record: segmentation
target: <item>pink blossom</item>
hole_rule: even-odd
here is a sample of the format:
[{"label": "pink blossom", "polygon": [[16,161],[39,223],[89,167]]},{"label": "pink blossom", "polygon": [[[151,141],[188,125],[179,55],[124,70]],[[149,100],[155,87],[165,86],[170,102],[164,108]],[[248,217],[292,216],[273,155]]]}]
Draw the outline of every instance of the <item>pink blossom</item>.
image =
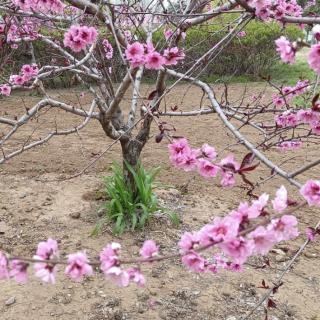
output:
[{"label": "pink blossom", "polygon": [[297,112],[297,119],[302,123],[307,123],[311,124],[313,122],[319,121],[320,119],[319,114],[311,109],[302,109]]},{"label": "pink blossom", "polygon": [[113,48],[109,41],[106,39],[104,39],[102,43],[104,49],[105,55],[105,57],[108,59],[112,59],[113,55]]},{"label": "pink blossom", "polygon": [[108,245],[101,251],[100,256],[100,260],[101,264],[100,269],[105,273],[112,267],[116,265],[117,265],[118,261],[119,257],[118,259],[119,252],[121,248],[120,244],[116,243],[111,243],[113,244]]},{"label": "pink blossom", "polygon": [[130,42],[131,41],[133,37],[132,34],[130,30],[125,30],[124,33],[124,35],[127,41]]},{"label": "pink blossom", "polygon": [[316,25],[312,28],[312,32],[314,37],[317,41],[320,41],[320,25]]},{"label": "pink blossom", "polygon": [[[37,251],[33,258],[37,260],[50,260],[54,259],[58,257],[58,245],[57,241],[49,238],[46,242],[40,242],[38,245]],[[54,263],[46,262],[38,262],[34,264],[35,275],[45,282],[50,282],[54,284],[55,282],[55,276],[57,271],[57,267]]]},{"label": "pink blossom", "polygon": [[285,187],[283,185],[277,190],[275,199],[273,200],[272,201],[273,209],[279,213],[286,209],[288,205],[287,191]]},{"label": "pink blossom", "polygon": [[65,33],[64,38],[64,45],[67,47],[71,48],[71,50],[75,52],[79,52],[86,49],[87,45],[91,45],[96,41],[97,37],[97,31],[94,27],[80,26],[76,26],[74,25],[69,28],[69,30]]},{"label": "pink blossom", "polygon": [[269,195],[265,193],[263,193],[258,199],[253,201],[252,204],[248,209],[248,218],[251,219],[256,218],[260,216],[264,209],[267,205],[269,199]]},{"label": "pink blossom", "polygon": [[57,241],[50,238],[47,241],[39,243],[37,248],[36,255],[41,258],[47,260],[57,257],[58,253],[58,245]]},{"label": "pink blossom", "polygon": [[238,237],[240,238],[234,238],[223,243],[219,244],[224,253],[231,257],[235,263],[242,265],[252,253],[254,248],[254,242],[251,240],[247,240],[242,237]]},{"label": "pink blossom", "polygon": [[298,234],[297,225],[297,218],[291,215],[285,215],[278,219],[273,219],[269,225],[267,226],[267,230],[273,232],[276,240],[278,242],[284,240],[288,240],[297,237],[299,233]]},{"label": "pink blossom", "polygon": [[33,64],[34,65],[23,65],[21,69],[21,70],[23,77],[24,81],[28,81],[32,79],[33,77],[37,76],[39,71],[37,65]]},{"label": "pink blossom", "polygon": [[221,171],[222,178],[220,182],[222,187],[230,187],[234,186],[236,182],[235,180],[234,173],[229,171]]},{"label": "pink blossom", "polygon": [[165,39],[167,40],[172,36],[174,32],[173,33],[172,29],[168,29],[170,28],[166,29],[165,28],[164,33]]},{"label": "pink blossom", "polygon": [[227,216],[223,218],[218,217],[214,219],[213,223],[205,225],[199,232],[200,244],[205,246],[211,243],[217,243],[222,241],[226,241],[234,238],[238,235],[239,227],[239,220],[235,219],[235,217]]},{"label": "pink blossom", "polygon": [[228,155],[228,156],[220,161],[221,170],[220,170],[222,178],[221,183],[222,187],[230,187],[234,185],[235,183],[234,173],[235,173],[239,170],[240,166],[234,159],[234,155]]},{"label": "pink blossom", "polygon": [[185,55],[183,51],[176,47],[172,48],[166,49],[164,51],[164,56],[163,54],[165,61],[165,65],[175,65],[177,64],[179,60],[183,60],[185,57]]},{"label": "pink blossom", "polygon": [[131,280],[136,283],[138,287],[144,287],[146,280],[144,276],[139,269],[135,268],[130,268],[125,271],[127,272],[129,276],[129,280]]},{"label": "pink blossom", "polygon": [[285,99],[283,97],[276,95],[274,95],[272,100],[273,100],[274,105],[277,107],[281,107],[285,105]]},{"label": "pink blossom", "polygon": [[145,60],[146,58],[146,63],[145,65],[147,69],[151,69],[158,70],[162,67],[163,64],[165,64],[165,60],[157,51],[153,51],[153,52],[147,54]]},{"label": "pink blossom", "polygon": [[182,263],[186,266],[190,268],[192,270],[196,272],[204,272],[205,270],[205,259],[202,257],[196,252],[191,252],[183,256],[182,257]]},{"label": "pink blossom", "polygon": [[219,171],[220,168],[209,161],[201,158],[201,159],[198,160],[198,169],[201,176],[205,178],[211,178],[216,176]]},{"label": "pink blossom", "polygon": [[181,36],[182,39],[185,39],[186,37],[186,32],[182,31],[179,27],[177,30],[177,34]]},{"label": "pink blossom", "polygon": [[287,102],[290,102],[291,101],[295,94],[295,90],[294,88],[289,86],[286,86],[282,88],[281,92],[284,97],[285,95],[285,100],[286,98]]},{"label": "pink blossom", "polygon": [[280,115],[276,115],[275,117],[275,121],[278,127],[295,127],[298,123],[298,119],[296,114],[291,112],[291,110],[287,111],[286,111]]},{"label": "pink blossom", "polygon": [[312,132],[317,135],[320,135],[320,121],[312,121],[310,125],[311,125]]},{"label": "pink blossom", "polygon": [[241,38],[245,37],[246,36],[246,32],[245,31],[242,31],[238,32],[237,36]]},{"label": "pink blossom", "polygon": [[245,222],[248,222],[249,211],[250,207],[247,202],[241,202],[238,207],[237,210],[231,211],[230,216],[235,219],[238,220],[238,223],[241,224]]},{"label": "pink blossom", "polygon": [[255,253],[264,255],[268,253],[271,248],[276,242],[276,240],[274,236],[272,231],[268,230],[264,227],[263,226],[259,226],[252,232],[247,236],[254,241],[254,248],[253,250]]},{"label": "pink blossom", "polygon": [[319,74],[320,74],[320,44],[312,45],[308,56],[308,61],[309,65],[313,70]]},{"label": "pink blossom", "polygon": [[72,279],[76,281],[80,281],[84,276],[88,276],[92,275],[93,271],[92,267],[89,263],[86,253],[82,252],[76,252],[78,253],[70,254],[68,256],[68,265],[65,270],[65,274],[69,276]]},{"label": "pink blossom", "polygon": [[129,273],[126,271],[121,269],[121,268],[114,266],[110,268],[105,272],[104,273],[107,278],[108,278],[120,287],[125,287],[129,285],[130,279]]},{"label": "pink blossom", "polygon": [[0,280],[7,279],[8,279],[9,275],[8,270],[8,260],[5,254],[0,251]]},{"label": "pink blossom", "polygon": [[[41,279],[44,282],[55,284],[55,279],[57,270],[57,266],[52,264],[44,263],[35,263],[34,265],[35,275]],[[37,259],[36,255],[35,257],[34,255],[34,259]]]},{"label": "pink blossom", "polygon": [[142,44],[138,42],[134,42],[134,43],[128,45],[125,51],[125,55],[127,60],[130,62],[133,67],[137,67],[145,63],[144,50],[145,50],[143,44]]},{"label": "pink blossom", "polygon": [[9,79],[9,82],[15,85],[23,85],[25,81],[25,80],[22,76],[18,75],[11,75]]},{"label": "pink blossom", "polygon": [[309,180],[301,187],[300,192],[301,194],[307,202],[308,202],[309,206],[320,206],[320,181],[314,180]]},{"label": "pink blossom", "polygon": [[5,84],[4,85],[0,85],[0,94],[2,94],[4,96],[10,96],[11,92],[11,87],[9,85]]},{"label": "pink blossom", "polygon": [[239,163],[235,161],[234,157],[235,156],[231,154],[229,155],[220,161],[220,165],[226,170],[231,170],[232,172],[236,172],[238,171],[240,167]]},{"label": "pink blossom", "polygon": [[205,143],[206,144],[203,144],[200,150],[202,154],[202,156],[211,160],[214,160],[216,158],[217,154],[214,147],[212,147],[209,145]]},{"label": "pink blossom", "polygon": [[314,241],[315,239],[315,232],[313,228],[306,228],[305,231],[307,237],[309,241]]},{"label": "pink blossom", "polygon": [[299,95],[302,94],[308,90],[308,85],[309,87],[310,82],[307,78],[306,80],[299,80],[296,85],[295,88],[295,93]]},{"label": "pink blossom", "polygon": [[183,138],[175,140],[170,144],[168,145],[170,156],[175,157],[183,155],[186,153],[190,152],[190,147],[189,147],[187,139]]},{"label": "pink blossom", "polygon": [[194,233],[186,232],[181,236],[181,239],[178,244],[182,252],[187,252],[194,248],[195,245],[199,244],[200,238],[198,233]]},{"label": "pink blossom", "polygon": [[192,150],[190,152],[185,154],[183,158],[179,164],[179,167],[186,171],[186,172],[191,171],[197,168],[197,163],[198,163],[196,151]]},{"label": "pink blossom", "polygon": [[281,60],[287,63],[294,63],[295,61],[295,50],[290,42],[283,36],[280,37],[280,38],[275,41],[277,48],[276,50],[280,53]]},{"label": "pink blossom", "polygon": [[10,270],[9,274],[11,278],[12,276],[17,282],[21,283],[25,283],[27,280],[27,270],[29,266],[29,264],[25,262],[17,260],[12,260],[10,263]]},{"label": "pink blossom", "polygon": [[151,258],[157,255],[159,250],[158,246],[156,244],[153,240],[146,240],[143,245],[141,249],[140,250],[140,255],[146,259]]},{"label": "pink blossom", "polygon": [[290,150],[294,150],[299,149],[302,145],[303,144],[302,141],[293,140],[291,141],[285,141],[278,144],[277,147],[279,150],[284,152]]}]

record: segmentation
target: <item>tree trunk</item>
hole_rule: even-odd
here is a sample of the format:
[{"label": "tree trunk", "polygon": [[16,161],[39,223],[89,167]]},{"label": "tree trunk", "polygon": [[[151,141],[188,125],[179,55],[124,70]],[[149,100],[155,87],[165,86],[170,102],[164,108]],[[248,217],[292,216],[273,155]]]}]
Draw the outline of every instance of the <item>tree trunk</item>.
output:
[{"label": "tree trunk", "polygon": [[138,140],[134,139],[132,139],[125,141],[121,141],[122,152],[123,160],[123,172],[125,179],[126,185],[130,187],[134,194],[135,196],[137,192],[137,187],[135,183],[134,178],[132,174],[128,169],[126,165],[126,162],[134,168],[132,169],[136,169],[139,161],[141,151],[143,146]]}]

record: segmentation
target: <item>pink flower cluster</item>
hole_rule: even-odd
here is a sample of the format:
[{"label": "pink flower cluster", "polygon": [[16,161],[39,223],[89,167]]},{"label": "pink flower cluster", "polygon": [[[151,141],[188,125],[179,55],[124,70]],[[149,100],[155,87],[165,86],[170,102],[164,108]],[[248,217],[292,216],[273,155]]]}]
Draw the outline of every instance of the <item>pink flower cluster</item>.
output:
[{"label": "pink flower cluster", "polygon": [[6,26],[6,40],[11,46],[14,49],[18,48],[18,44],[20,41],[25,39],[30,40],[36,40],[39,36],[38,30],[40,26],[40,24],[38,20],[34,18],[27,18],[27,17],[20,20],[20,21],[15,18],[9,18],[5,19],[5,23],[0,25],[0,33],[4,32]]},{"label": "pink flower cluster", "polygon": [[234,155],[230,155],[223,159],[218,163],[213,163],[217,155],[215,149],[207,144],[205,144],[199,149],[193,149],[188,145],[188,141],[184,138],[183,138],[172,141],[174,142],[168,145],[171,163],[176,167],[188,171],[197,170],[202,177],[209,179],[215,177],[219,172],[221,175],[221,185],[225,187],[232,186],[235,184],[235,175],[241,167],[234,159]]},{"label": "pink flower cluster", "polygon": [[308,203],[309,206],[316,206],[320,207],[320,181],[316,180],[308,180],[302,187],[300,190],[301,195],[303,196]]},{"label": "pink flower cluster", "polygon": [[21,69],[21,73],[18,75],[11,75],[9,79],[9,82],[14,85],[23,85],[38,75],[39,70],[37,65],[35,64],[31,64],[33,65],[23,65]]},{"label": "pink flower cluster", "polygon": [[62,13],[64,9],[64,4],[59,0],[11,0],[14,5],[18,6],[21,10],[26,11],[34,11],[44,13],[52,12],[55,13]]},{"label": "pink flower cluster", "polygon": [[298,4],[296,0],[274,0],[276,1],[268,0],[249,0],[248,2],[251,7],[255,8],[255,13],[261,20],[265,21],[273,18],[277,20],[281,20],[285,15],[297,17],[300,17],[303,11],[302,7]]},{"label": "pink flower cluster", "polygon": [[69,30],[65,33],[64,38],[64,45],[67,47],[71,48],[72,51],[77,52],[81,52],[81,51],[86,49],[87,45],[91,45],[92,44],[96,41],[97,37],[97,31],[94,27],[80,26],[76,26],[74,25],[69,28]]},{"label": "pink flower cluster", "polygon": [[284,113],[275,116],[275,121],[278,127],[295,127],[299,124],[306,124],[310,125],[310,127],[313,133],[317,135],[320,135],[320,112],[312,108],[310,109],[301,109],[299,110],[295,113],[289,110],[290,111],[285,111]]},{"label": "pink flower cluster", "polygon": [[277,49],[276,47],[276,51],[280,53],[280,56],[283,62],[292,64],[293,63],[295,62],[295,58],[296,50],[287,38],[283,36],[282,36],[276,40],[275,41]]},{"label": "pink flower cluster", "polygon": [[[265,214],[265,209],[268,203],[269,195],[263,194],[250,205],[246,202],[239,205],[238,209],[232,211],[226,216],[222,218],[215,218],[213,222],[204,226],[203,228],[196,232],[188,232],[184,233],[179,244],[181,251],[183,255],[182,262],[193,271],[200,272],[217,272],[219,268],[223,268],[236,271],[240,269],[250,256],[258,254],[265,255],[277,243],[284,240],[288,240],[298,236],[297,221],[295,217],[291,215],[284,215],[280,218],[272,219],[268,225],[264,226],[259,226],[254,230],[247,234],[242,234],[241,231],[246,229],[249,222]],[[274,211],[281,213],[288,207],[287,191],[283,185],[277,192],[272,204]],[[218,250],[212,259],[207,259],[198,252],[196,249],[207,248],[213,246]]]},{"label": "pink flower cluster", "polygon": [[[171,29],[170,28],[166,28],[165,30],[164,28],[164,36],[167,41],[171,39],[172,35],[173,36],[175,32]],[[182,31],[178,28],[176,31],[176,34],[181,36],[183,40],[184,39],[186,38],[186,33]]]},{"label": "pink flower cluster", "polygon": [[9,85],[5,84],[1,85],[0,86],[0,94],[4,96],[10,96],[11,92],[11,87]]},{"label": "pink flower cluster", "polygon": [[290,150],[294,150],[299,149],[302,145],[303,144],[302,141],[294,140],[290,140],[292,141],[284,141],[278,144],[277,147],[280,151],[285,152]]},{"label": "pink flower cluster", "polygon": [[125,55],[126,59],[130,62],[131,66],[134,68],[144,65],[147,69],[151,69],[158,70],[164,65],[176,65],[179,60],[183,60],[185,56],[182,50],[176,47],[165,49],[163,55],[156,51],[152,43],[143,44],[139,42],[135,42],[128,45],[125,51]]},{"label": "pink flower cluster", "polygon": [[296,85],[292,87],[290,86],[286,86],[281,89],[281,95],[274,95],[273,98],[273,102],[276,107],[281,107],[290,102],[295,97],[304,93],[309,89],[309,85],[310,81],[308,80],[299,80],[296,84]]},{"label": "pink flower cluster", "polygon": [[[139,268],[134,268],[122,269],[120,266],[119,256],[121,247],[119,243],[112,243],[104,248],[100,254],[100,268],[107,278],[111,279],[120,286],[128,286],[131,280],[139,286],[144,286],[145,279]],[[51,283],[55,283],[56,275],[58,269],[57,264],[59,256],[58,249],[58,244],[56,240],[48,239],[47,241],[39,243],[36,253],[33,257],[35,275],[40,278],[43,282]],[[85,276],[89,276],[93,274],[93,268],[85,252],[79,252],[67,255],[67,265],[65,269],[65,274],[74,281],[81,281]],[[0,251],[0,280],[12,278],[19,282],[27,282],[27,271],[30,264],[19,260],[9,260],[7,256]],[[158,253],[158,247],[151,239],[144,242],[140,252],[141,256],[146,260],[156,256]]]},{"label": "pink flower cluster", "polygon": [[[289,215],[284,212],[292,202],[288,200],[288,195],[285,187],[281,186],[276,192],[275,196],[271,203],[273,210],[280,215],[272,219],[267,223],[256,223],[256,219],[268,215],[267,207],[269,203],[269,195],[265,193],[251,203],[243,202],[234,210],[224,217],[217,217],[210,223],[202,227],[198,232],[185,232],[181,237],[179,244],[182,263],[195,272],[208,272],[215,273],[222,269],[240,271],[244,263],[253,255],[266,255],[276,243],[298,237],[297,220],[293,215]],[[108,279],[122,287],[128,286],[132,281],[139,286],[144,286],[145,278],[138,267],[122,268],[121,264],[125,262],[120,259],[121,244],[116,243],[110,243],[100,253],[99,263],[95,263]],[[59,254],[57,240],[49,239],[39,243],[36,253],[33,259],[35,275],[45,282],[55,283],[55,279]],[[27,270],[30,262],[21,261],[15,258],[11,259],[0,251],[0,280],[12,278],[19,282],[25,282],[27,278]],[[85,252],[79,252],[67,255],[67,265],[65,269],[65,275],[76,281],[80,281],[83,277],[92,275],[93,268]],[[320,181],[308,180],[300,190],[301,194],[310,206],[320,206]],[[146,240],[140,250],[141,259],[136,261],[140,263],[150,263],[158,257],[159,249],[153,240]],[[210,158],[215,157],[215,151],[210,147],[206,145],[203,152]],[[201,252],[213,248],[213,254],[210,259]],[[314,238],[314,230],[307,230],[308,239]],[[257,225],[253,230],[251,225]]]},{"label": "pink flower cluster", "polygon": [[[119,243],[113,243],[106,246],[100,254],[101,269],[107,278],[111,280],[121,287],[128,286],[131,281],[135,283],[139,286],[144,286],[146,281],[144,277],[139,268],[132,268],[125,269],[121,268],[119,260],[119,256],[121,247]],[[158,248],[156,244],[152,240],[148,240],[144,242],[144,243],[140,251],[141,256],[145,259],[150,259],[158,254]]]},{"label": "pink flower cluster", "polygon": [[320,75],[320,43],[319,43],[312,46],[308,55],[308,61],[310,68],[312,68],[316,73]]},{"label": "pink flower cluster", "polygon": [[113,55],[113,48],[109,41],[106,39],[105,38],[102,42],[103,48],[105,53],[105,57],[109,60],[112,59]]}]

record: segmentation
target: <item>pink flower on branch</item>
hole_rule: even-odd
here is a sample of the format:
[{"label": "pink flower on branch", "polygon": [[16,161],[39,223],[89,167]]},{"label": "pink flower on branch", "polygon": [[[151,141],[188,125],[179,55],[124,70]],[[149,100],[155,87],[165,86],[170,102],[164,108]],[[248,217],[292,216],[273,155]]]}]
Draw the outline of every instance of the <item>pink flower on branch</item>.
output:
[{"label": "pink flower on branch", "polygon": [[[36,254],[33,258],[37,260],[52,260],[58,258],[58,246],[57,241],[49,238],[46,242],[39,242]],[[45,282],[51,283],[55,284],[55,276],[57,271],[57,267],[55,263],[45,262],[38,262],[34,264],[35,275]]]},{"label": "pink flower on branch", "polygon": [[104,271],[105,276],[113,282],[120,287],[125,287],[129,285],[130,281],[130,276],[128,272],[124,270],[123,270],[119,267],[114,266],[110,268],[105,272]]},{"label": "pink flower on branch", "polygon": [[185,56],[184,52],[180,49],[176,47],[173,48],[165,49],[163,55],[165,60],[164,61],[165,65],[175,65],[177,64],[179,60],[183,60],[185,57]]},{"label": "pink flower on branch", "polygon": [[121,247],[121,245],[117,243],[113,243],[108,245],[101,251],[100,256],[100,260],[101,264],[100,269],[105,273],[112,267],[118,264],[119,257],[118,257]]},{"label": "pink flower on branch", "polygon": [[68,256],[68,265],[65,270],[65,274],[75,281],[80,281],[84,276],[88,276],[92,275],[93,271],[92,267],[89,263],[86,253],[82,252],[76,252],[78,253],[70,254]]},{"label": "pink flower on branch", "polygon": [[64,45],[69,48],[76,53],[86,49],[87,45],[91,45],[96,41],[97,37],[97,31],[94,27],[80,26],[76,26],[74,25],[70,27],[70,29],[65,33],[64,38]]},{"label": "pink flower on branch", "polygon": [[320,206],[320,181],[314,180],[308,180],[302,187],[300,190],[301,195],[302,195],[307,202],[308,202],[309,206]]},{"label": "pink flower on branch", "polygon": [[12,260],[10,263],[10,271],[9,273],[10,277],[14,278],[17,282],[22,283],[26,283],[27,281],[27,270],[29,266],[29,263],[17,260]]},{"label": "pink flower on branch", "polygon": [[291,215],[285,215],[278,219],[274,219],[272,220],[270,225],[268,225],[268,231],[272,231],[274,235],[277,242],[283,241],[284,240],[288,240],[297,237],[299,234],[297,227],[297,218]]},{"label": "pink flower on branch", "polygon": [[287,191],[285,187],[283,186],[282,186],[277,190],[275,199],[273,200],[272,201],[273,209],[278,212],[281,212],[287,208],[288,204]]},{"label": "pink flower on branch", "polygon": [[308,61],[310,68],[314,70],[316,73],[320,74],[320,44],[316,44],[311,47],[308,57]]},{"label": "pink flower on branch", "polygon": [[5,254],[0,251],[0,280],[7,279],[8,279],[9,275],[8,270],[8,260]]},{"label": "pink flower on branch", "polygon": [[208,179],[209,178],[215,177],[218,173],[220,169],[220,168],[209,161],[204,159],[199,159],[198,162],[198,170],[201,176]]},{"label": "pink flower on branch", "polygon": [[140,255],[146,259],[151,258],[157,255],[159,250],[158,246],[156,244],[153,240],[146,240],[143,245],[141,249],[140,250]]},{"label": "pink flower on branch", "polygon": [[280,37],[280,38],[275,41],[277,48],[276,50],[280,53],[281,60],[287,63],[291,63],[291,64],[295,62],[295,50],[290,42],[283,36]]},{"label": "pink flower on branch", "polygon": [[274,244],[277,242],[275,237],[272,231],[268,230],[264,227],[263,226],[259,226],[259,227],[249,234],[249,238],[253,240],[254,244],[254,248],[253,250],[255,253],[264,255],[267,254]]},{"label": "pink flower on branch", "polygon": [[0,94],[4,96],[10,96],[11,92],[11,87],[9,85],[5,84],[4,85],[0,85]]}]

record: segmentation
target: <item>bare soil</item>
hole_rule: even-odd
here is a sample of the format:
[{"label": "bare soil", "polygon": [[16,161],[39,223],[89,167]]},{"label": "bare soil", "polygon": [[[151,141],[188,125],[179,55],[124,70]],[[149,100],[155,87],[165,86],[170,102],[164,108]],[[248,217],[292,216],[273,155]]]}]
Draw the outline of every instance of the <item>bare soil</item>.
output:
[{"label": "bare soil", "polygon": [[[101,235],[94,237],[90,235],[99,219],[98,213],[102,202],[97,199],[102,188],[101,177],[109,173],[110,163],[120,160],[120,148],[117,144],[99,160],[89,171],[77,178],[63,181],[56,180],[66,178],[78,172],[112,142],[104,134],[98,122],[93,121],[77,135],[57,137],[45,145],[24,153],[0,167],[0,248],[18,255],[32,256],[38,242],[51,237],[59,240],[62,255],[84,249],[92,256],[97,256],[102,247],[112,241],[119,241],[123,246],[125,256],[136,255],[143,241],[152,238],[158,242],[163,253],[173,252],[182,232],[199,228],[216,216],[225,214],[238,205],[239,201],[249,200],[246,184],[239,180],[236,187],[222,190],[217,180],[205,181],[196,174],[182,172],[175,169],[169,163],[166,141],[156,144],[153,136],[143,152],[142,160],[147,169],[161,165],[160,183],[168,187],[156,190],[162,204],[178,213],[182,222],[175,228],[165,216],[156,216],[143,232],[127,232],[117,239],[110,231],[112,226],[107,226]],[[260,269],[256,267],[263,265],[263,258],[254,258],[242,273],[221,272],[216,275],[190,273],[176,261],[142,266],[148,281],[143,290],[133,286],[121,290],[98,274],[80,283],[75,283],[65,278],[61,269],[56,286],[43,284],[32,276],[29,282],[23,285],[13,282],[0,282],[0,319],[7,320],[33,319],[37,320],[58,319],[64,320],[77,319],[97,320],[110,319],[191,319],[195,320],[216,319],[236,320],[252,309],[266,291],[260,287],[263,279],[270,285],[305,239],[304,228],[315,225],[319,218],[319,210],[303,209],[297,213],[300,223],[301,237],[289,243],[283,243],[268,255],[271,267]],[[308,246],[284,279],[284,283],[273,298],[278,307],[269,311],[269,319],[320,320],[320,296],[319,239]],[[213,145],[225,155],[232,151],[240,162],[246,152],[225,129],[215,114],[191,118],[165,118],[168,122],[174,124],[177,135],[186,136],[194,147],[206,142]],[[14,136],[6,150],[22,145],[30,134],[35,140],[49,130],[73,127],[80,123],[80,119],[57,110],[42,111],[40,116]],[[180,110],[191,110],[198,107],[202,92],[197,89],[180,86],[166,98],[167,110],[177,104]],[[41,98],[26,93],[21,93],[0,101],[0,115],[19,116]],[[268,156],[278,164],[288,159],[283,168],[290,170],[314,158],[318,153],[318,149],[311,146],[283,155],[274,150],[268,152]],[[51,95],[77,105],[89,103],[89,95],[80,101],[77,97],[79,90],[50,91]],[[277,177],[269,180],[256,189],[254,193],[267,192],[274,195],[277,186],[287,182]],[[258,182],[270,175],[270,170],[261,165],[249,177],[251,181]],[[243,94],[243,86],[233,85],[229,90],[229,97],[235,101]],[[260,135],[246,127],[242,132],[252,141],[258,141]],[[261,306],[250,319],[265,319],[264,310]],[[289,185],[291,198],[300,199],[297,190]],[[319,179],[319,170],[315,168],[308,176]],[[257,84],[253,89],[258,92],[264,86]],[[144,86],[145,94],[152,91],[152,87]],[[0,124],[0,134],[5,132],[6,127]],[[156,135],[158,129],[154,126],[151,134]],[[180,188],[187,183],[188,188]],[[223,88],[217,88],[221,94]],[[302,176],[301,181],[307,178]]]}]

